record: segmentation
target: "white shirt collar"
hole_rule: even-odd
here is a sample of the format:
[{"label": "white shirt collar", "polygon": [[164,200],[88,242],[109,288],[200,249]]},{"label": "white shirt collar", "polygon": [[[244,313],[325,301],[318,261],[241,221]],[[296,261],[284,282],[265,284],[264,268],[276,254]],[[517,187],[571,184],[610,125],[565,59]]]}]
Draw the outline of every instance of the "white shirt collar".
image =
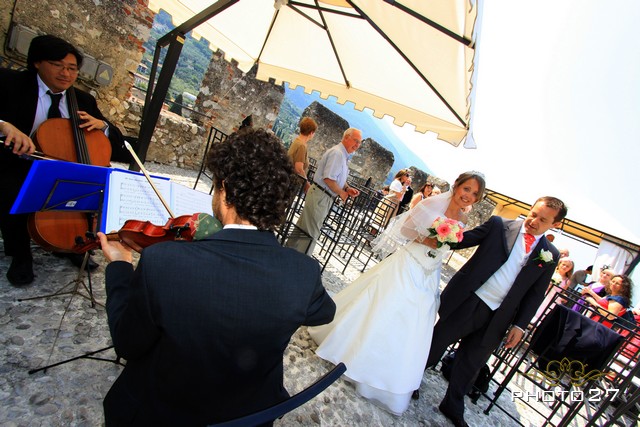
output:
[{"label": "white shirt collar", "polygon": [[257,230],[257,227],[252,225],[234,224],[228,224],[224,226],[223,229],[238,229],[253,230]]},{"label": "white shirt collar", "polygon": [[[41,97],[44,95],[46,95],[47,91],[52,91],[50,92],[54,93],[44,82],[40,77],[39,75],[36,75],[37,77],[38,86],[39,90],[39,97]],[[61,92],[58,92],[63,95],[63,99],[66,92],[66,90],[65,90]]]}]

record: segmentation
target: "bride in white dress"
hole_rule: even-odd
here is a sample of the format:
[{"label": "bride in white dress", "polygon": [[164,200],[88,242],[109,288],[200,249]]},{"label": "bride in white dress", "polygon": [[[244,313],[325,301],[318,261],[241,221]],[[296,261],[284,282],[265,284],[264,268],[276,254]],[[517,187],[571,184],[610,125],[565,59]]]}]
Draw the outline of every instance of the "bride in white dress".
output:
[{"label": "bride in white dress", "polygon": [[464,212],[474,203],[481,199],[485,186],[483,176],[476,172],[467,172],[460,175],[449,192],[425,199],[407,212],[395,218],[380,237],[374,241],[374,250],[383,257],[392,254],[362,275],[334,297],[337,308],[334,320],[329,324],[308,328],[310,335],[319,346],[315,352],[318,356],[333,363],[344,362],[347,368],[345,375],[354,383],[359,394],[392,413],[400,415],[408,408],[412,392],[418,389],[424,372],[439,304],[439,289],[442,258],[448,249],[447,245],[435,250],[427,245],[434,246],[435,239],[429,238],[429,229],[436,218],[444,216],[460,221],[464,221]]}]

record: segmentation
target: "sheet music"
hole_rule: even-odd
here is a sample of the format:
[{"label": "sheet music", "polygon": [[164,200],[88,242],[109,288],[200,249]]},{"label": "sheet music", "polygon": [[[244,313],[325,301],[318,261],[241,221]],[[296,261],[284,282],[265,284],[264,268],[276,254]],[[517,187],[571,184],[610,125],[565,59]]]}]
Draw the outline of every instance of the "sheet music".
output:
[{"label": "sheet music", "polygon": [[[150,222],[157,225],[164,225],[170,217],[168,212],[144,176],[115,170],[110,174],[106,213],[106,220],[105,231],[109,232],[121,229],[126,220],[132,219]],[[151,178],[155,186],[166,201],[170,200],[171,190],[171,181],[163,179]]]},{"label": "sheet music", "polygon": [[[104,229],[101,231],[108,232],[119,230],[123,226],[126,220],[133,219],[141,221],[149,221],[156,225],[164,225],[169,219],[170,215],[148,182],[144,175],[117,170],[113,170],[110,175],[104,213],[106,217]],[[212,196],[166,179],[152,178],[152,181],[167,203],[175,216],[188,215],[200,212],[212,214]]]},{"label": "sheet music", "polygon": [[201,192],[185,186],[178,183],[172,182],[171,188],[172,192],[171,206],[174,211],[174,215],[178,216],[185,215],[190,215],[196,213],[207,213],[213,216],[212,205],[212,196],[206,193]]}]

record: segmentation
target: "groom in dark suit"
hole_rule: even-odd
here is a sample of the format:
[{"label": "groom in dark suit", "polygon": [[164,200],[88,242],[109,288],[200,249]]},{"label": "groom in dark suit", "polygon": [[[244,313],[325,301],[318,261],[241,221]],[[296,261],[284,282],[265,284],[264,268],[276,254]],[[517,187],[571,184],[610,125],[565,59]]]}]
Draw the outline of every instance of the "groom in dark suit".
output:
[{"label": "groom in dark suit", "polygon": [[436,365],[448,346],[460,340],[446,394],[439,407],[440,411],[457,426],[466,426],[464,419],[464,397],[470,390],[479,371],[502,340],[506,348],[513,348],[520,341],[531,319],[542,302],[559,257],[558,250],[545,238],[545,232],[560,225],[567,212],[565,204],[559,199],[552,197],[543,197],[537,200],[524,220],[506,220],[495,215],[482,225],[465,233],[459,248],[477,247],[475,253],[451,279],[442,293],[438,321],[435,327],[427,367]]},{"label": "groom in dark suit", "polygon": [[[3,238],[5,255],[12,257],[12,262],[7,274],[8,281],[16,287],[30,284],[34,279],[27,221],[28,214],[12,215],[9,212],[30,169],[31,161],[20,158],[20,154],[33,154],[35,146],[31,137],[47,118],[70,118],[67,100],[67,93],[76,81],[83,59],[78,49],[62,39],[49,35],[34,37],[30,45],[27,60],[27,70],[0,69],[0,137],[4,138],[5,148],[0,147],[0,228]],[[79,113],[80,127],[88,130],[101,129],[109,139],[114,148],[123,144],[121,131],[106,120],[98,108],[95,98],[89,93],[75,89]],[[69,259],[79,266],[83,257],[77,256]],[[51,108],[55,100],[59,108]],[[98,266],[91,261],[92,268]]]},{"label": "groom in dark suit", "polygon": [[126,366],[106,396],[104,403],[106,425],[203,426],[243,416],[283,401],[289,396],[283,385],[283,354],[293,333],[302,325],[318,325],[330,322],[334,317],[335,305],[323,287],[318,263],[305,255],[279,245],[273,231],[282,221],[291,196],[294,169],[281,142],[274,134],[261,129],[251,129],[229,136],[225,141],[212,146],[207,165],[214,175],[213,212],[225,227],[209,240],[158,243],[144,250],[134,272],[131,253],[119,243],[107,241],[104,234],[99,234],[103,252],[111,262],[106,268],[107,312],[110,331],[117,354],[128,360]]}]

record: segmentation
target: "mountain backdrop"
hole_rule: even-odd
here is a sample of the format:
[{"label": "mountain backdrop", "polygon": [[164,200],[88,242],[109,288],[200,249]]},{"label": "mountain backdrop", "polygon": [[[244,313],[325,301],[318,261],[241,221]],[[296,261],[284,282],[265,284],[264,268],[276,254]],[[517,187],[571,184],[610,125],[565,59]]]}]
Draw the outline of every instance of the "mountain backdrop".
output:
[{"label": "mountain backdrop", "polygon": [[[348,102],[343,105],[338,104],[334,97],[330,97],[326,100],[321,98],[317,92],[306,94],[300,86],[295,91],[285,85],[285,97],[277,121],[289,122],[294,119],[296,125],[303,110],[312,102],[316,101],[348,121],[350,126],[362,129],[364,138],[372,138],[394,154],[395,160],[390,174],[394,175],[397,170],[413,166],[432,175],[432,172],[424,161],[418,157],[410,150],[391,132],[385,132],[378,123],[379,119],[375,118],[369,110],[359,111],[355,110],[353,103]],[[290,143],[291,135],[286,135],[282,137],[285,143]],[[291,132],[296,133],[295,125]],[[291,128],[290,124],[286,127]]]}]

